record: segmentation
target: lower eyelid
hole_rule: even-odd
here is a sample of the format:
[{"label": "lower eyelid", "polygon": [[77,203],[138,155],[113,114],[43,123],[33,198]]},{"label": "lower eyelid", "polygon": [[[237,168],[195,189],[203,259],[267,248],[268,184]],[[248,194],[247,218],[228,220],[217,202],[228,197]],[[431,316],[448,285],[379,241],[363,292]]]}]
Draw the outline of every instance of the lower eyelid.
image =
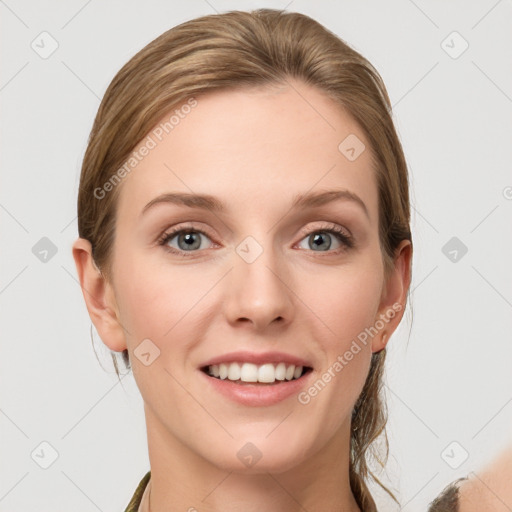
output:
[{"label": "lower eyelid", "polygon": [[347,250],[355,246],[352,237],[344,233],[329,229],[317,229],[310,232],[303,236],[299,242],[300,243],[307,239],[310,236],[316,233],[326,233],[335,238],[339,242],[341,247],[334,249],[330,249],[327,251],[313,251],[309,249],[305,249],[313,253],[317,252],[320,254],[324,253],[327,254],[335,254],[341,251]]},{"label": "lower eyelid", "polygon": [[[186,233],[190,233],[190,232],[199,234],[206,238],[212,242],[212,244],[215,244],[211,236],[204,232],[198,229],[184,228],[172,232],[164,233],[159,239],[159,244],[161,245],[168,246],[168,242],[182,234]],[[197,251],[189,251],[192,252],[199,252]],[[174,250],[179,250],[178,248]],[[186,252],[185,250],[181,252]]]},{"label": "lower eyelid", "polygon": [[[184,228],[174,231],[175,232],[164,233],[160,239],[159,244],[163,246],[166,251],[173,254],[185,257],[194,257],[194,255],[201,253],[211,248],[200,249],[188,251],[169,246],[168,242],[183,233],[191,232],[199,234],[207,238],[213,246],[220,246],[212,238],[210,235],[198,229]],[[300,249],[308,252],[335,255],[352,248],[354,244],[351,236],[345,234],[332,229],[327,229],[316,229],[309,232],[302,236],[298,243],[299,244],[310,236],[316,233],[326,233],[336,238],[340,244],[338,248],[325,251],[314,251],[310,249]]]}]

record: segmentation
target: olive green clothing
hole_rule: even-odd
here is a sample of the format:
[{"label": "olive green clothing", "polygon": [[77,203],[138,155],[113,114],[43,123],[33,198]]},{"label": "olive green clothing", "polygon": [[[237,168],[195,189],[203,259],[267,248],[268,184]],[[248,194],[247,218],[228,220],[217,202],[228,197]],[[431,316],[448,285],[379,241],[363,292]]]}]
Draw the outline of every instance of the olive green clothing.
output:
[{"label": "olive green clothing", "polygon": [[126,512],[138,512],[139,507],[142,499],[143,494],[150,480],[151,472],[152,471],[148,471],[139,484],[125,511]]}]

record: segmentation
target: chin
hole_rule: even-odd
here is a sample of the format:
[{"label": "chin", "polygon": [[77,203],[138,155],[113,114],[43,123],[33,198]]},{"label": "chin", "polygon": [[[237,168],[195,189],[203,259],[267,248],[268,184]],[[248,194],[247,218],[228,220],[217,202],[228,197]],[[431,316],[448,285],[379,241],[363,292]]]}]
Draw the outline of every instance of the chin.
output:
[{"label": "chin", "polygon": [[300,449],[296,448],[293,443],[289,443],[280,439],[271,441],[265,438],[266,434],[259,437],[252,437],[250,441],[246,436],[244,441],[235,440],[220,453],[209,454],[208,458],[212,464],[223,470],[240,474],[264,474],[269,473],[278,474],[288,471],[301,464],[305,460],[304,443],[299,443]]}]

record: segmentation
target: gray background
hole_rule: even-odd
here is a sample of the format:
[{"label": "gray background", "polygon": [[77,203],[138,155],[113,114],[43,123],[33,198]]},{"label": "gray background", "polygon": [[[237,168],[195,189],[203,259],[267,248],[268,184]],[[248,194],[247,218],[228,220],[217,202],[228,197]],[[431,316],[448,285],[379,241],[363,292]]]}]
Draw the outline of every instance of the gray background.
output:
[{"label": "gray background", "polygon": [[[76,197],[80,164],[99,101],[117,70],[138,50],[170,27],[193,17],[232,9],[283,8],[308,14],[342,37],[376,66],[387,86],[394,108],[395,120],[411,170],[414,254],[412,293],[413,321],[409,312],[390,342],[386,391],[389,408],[390,459],[383,480],[396,490],[405,511],[425,511],[429,501],[451,480],[477,470],[512,441],[512,314],[511,226],[512,210],[512,30],[512,1],[464,1],[243,1],[197,0],[186,2],[73,0],[65,2],[0,0],[2,61],[0,95],[2,113],[0,212],[2,239],[0,255],[1,385],[1,446],[0,511],[122,511],[149,466],[142,400],[130,373],[118,383],[108,351],[96,334],[93,340],[101,365],[91,345],[89,319],[77,280],[70,247],[76,236]],[[381,510],[397,510],[382,497]],[[40,54],[50,50],[54,39],[59,47],[49,56]]]}]

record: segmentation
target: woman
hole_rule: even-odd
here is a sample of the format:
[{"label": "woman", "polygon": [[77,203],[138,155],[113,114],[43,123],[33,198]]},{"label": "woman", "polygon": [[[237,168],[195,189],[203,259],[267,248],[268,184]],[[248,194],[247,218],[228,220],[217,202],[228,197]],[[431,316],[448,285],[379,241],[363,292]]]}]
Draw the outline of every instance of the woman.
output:
[{"label": "woman", "polygon": [[390,102],[381,78],[368,61],[319,24],[302,14],[263,9],[252,12],[235,11],[191,20],[162,34],[139,52],[116,74],[99,107],[83,162],[78,201],[79,238],[72,249],[89,314],[103,342],[131,368],[144,401],[150,466],[126,511],[201,510],[321,510],[373,511],[377,508],[368,488],[371,455],[384,463],[372,442],[385,433],[386,414],[380,391],[387,342],[403,317],[410,282],[412,250],[407,169],[401,145],[390,117]]}]

